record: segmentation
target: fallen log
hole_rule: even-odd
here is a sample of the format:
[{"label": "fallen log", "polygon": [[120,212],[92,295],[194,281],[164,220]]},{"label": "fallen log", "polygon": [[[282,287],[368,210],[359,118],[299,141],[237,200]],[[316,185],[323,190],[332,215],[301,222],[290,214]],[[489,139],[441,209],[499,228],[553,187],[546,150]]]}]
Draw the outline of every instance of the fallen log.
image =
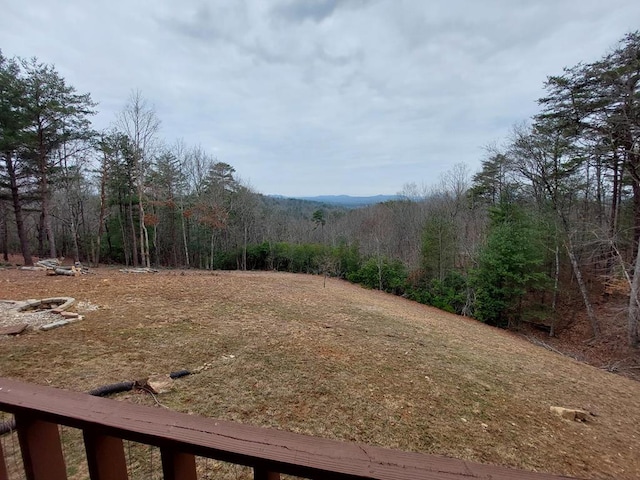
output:
[{"label": "fallen log", "polygon": [[80,263],[76,263],[74,266],[68,267],[61,266],[49,268],[46,270],[46,274],[51,276],[55,275],[78,276],[82,274],[88,274],[90,270],[86,267],[83,267]]},{"label": "fallen log", "polygon": [[56,275],[77,276],[81,274],[81,272],[74,268],[76,267],[67,268],[59,267],[53,269],[53,270],[55,274]]},{"label": "fallen log", "polygon": [[62,262],[59,259],[53,258],[49,259],[43,259],[35,263],[36,266],[45,268],[50,269],[54,269],[57,267],[61,266]]},{"label": "fallen log", "polygon": [[120,272],[125,273],[158,273],[158,269],[146,268],[128,268],[126,269],[120,269]]}]

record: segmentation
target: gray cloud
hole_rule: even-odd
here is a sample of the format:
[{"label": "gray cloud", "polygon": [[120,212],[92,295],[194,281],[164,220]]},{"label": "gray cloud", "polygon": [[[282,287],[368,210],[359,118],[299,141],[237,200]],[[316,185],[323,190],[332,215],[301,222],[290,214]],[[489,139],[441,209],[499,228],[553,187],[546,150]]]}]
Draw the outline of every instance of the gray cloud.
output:
[{"label": "gray cloud", "polygon": [[511,126],[535,113],[545,76],[560,73],[563,67],[600,58],[625,32],[638,28],[640,5],[630,0],[511,1],[507,0],[427,2],[406,0],[300,1],[287,0],[201,1],[88,2],[55,0],[5,0],[0,18],[0,47],[6,55],[34,56],[51,63],[81,92],[88,91],[100,103],[96,126],[107,127],[125,103],[130,91],[137,88],[154,104],[163,123],[162,133],[169,143],[180,136],[190,143],[198,143],[235,168],[261,192],[297,195],[329,193],[373,194],[397,192],[406,181],[431,183],[454,164],[465,161],[474,170],[483,157],[483,146],[506,137]]},{"label": "gray cloud", "polygon": [[309,20],[316,22],[320,22],[331,16],[339,4],[338,0],[310,0],[305,2],[289,1],[274,8],[273,13],[277,16],[289,21],[298,22]]}]

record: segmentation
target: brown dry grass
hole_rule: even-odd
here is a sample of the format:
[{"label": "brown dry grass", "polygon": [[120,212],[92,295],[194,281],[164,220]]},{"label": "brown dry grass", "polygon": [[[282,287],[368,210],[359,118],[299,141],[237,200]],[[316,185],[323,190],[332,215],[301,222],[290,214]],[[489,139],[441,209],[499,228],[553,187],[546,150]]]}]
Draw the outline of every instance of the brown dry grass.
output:
[{"label": "brown dry grass", "polygon": [[[322,277],[275,273],[215,273],[168,271],[147,275],[127,275],[105,267],[83,277],[45,277],[43,273],[12,270],[0,271],[0,298],[18,300],[64,295],[101,306],[98,310],[86,313],[86,320],[53,331],[36,332],[0,341],[0,375],[81,391],[105,384],[209,364],[207,370],[178,380],[175,391],[158,397],[162,404],[176,410],[321,436],[586,478],[637,479],[640,475],[640,384],[531,345],[515,335],[399,298],[331,279],[324,289]],[[550,405],[581,408],[597,414],[585,425],[560,419],[549,412]],[[154,405],[152,397],[132,392],[119,398]]]}]

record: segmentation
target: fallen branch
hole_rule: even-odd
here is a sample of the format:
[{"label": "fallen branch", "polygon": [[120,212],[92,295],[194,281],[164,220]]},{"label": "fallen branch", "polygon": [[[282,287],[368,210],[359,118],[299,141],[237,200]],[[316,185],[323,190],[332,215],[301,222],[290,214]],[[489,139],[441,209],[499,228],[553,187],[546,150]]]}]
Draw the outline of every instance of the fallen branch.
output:
[{"label": "fallen branch", "polygon": [[581,361],[577,356],[563,352],[535,337],[531,337],[526,335],[523,335],[529,342],[542,347],[557,354],[571,358],[578,361]]}]

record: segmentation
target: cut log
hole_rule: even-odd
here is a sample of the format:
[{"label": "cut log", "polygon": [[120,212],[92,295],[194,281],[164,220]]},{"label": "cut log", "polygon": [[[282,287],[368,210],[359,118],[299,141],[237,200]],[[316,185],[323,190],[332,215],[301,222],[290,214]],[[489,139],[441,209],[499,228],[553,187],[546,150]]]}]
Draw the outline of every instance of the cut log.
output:
[{"label": "cut log", "polygon": [[125,273],[157,273],[158,271],[157,269],[147,268],[130,268],[126,269],[120,269],[120,272]]},{"label": "cut log", "polygon": [[35,265],[39,267],[50,269],[54,269],[57,267],[61,266],[61,261],[58,259],[52,258],[54,259],[45,259],[38,261]]},{"label": "cut log", "polygon": [[161,394],[166,393],[172,390],[173,386],[173,379],[171,379],[169,375],[160,374],[149,377],[146,383],[145,387],[150,389],[153,393],[157,394]]},{"label": "cut log", "polygon": [[56,275],[77,276],[81,274],[82,273],[73,267],[72,267],[68,269],[61,267],[59,267],[54,269],[54,271]]}]

